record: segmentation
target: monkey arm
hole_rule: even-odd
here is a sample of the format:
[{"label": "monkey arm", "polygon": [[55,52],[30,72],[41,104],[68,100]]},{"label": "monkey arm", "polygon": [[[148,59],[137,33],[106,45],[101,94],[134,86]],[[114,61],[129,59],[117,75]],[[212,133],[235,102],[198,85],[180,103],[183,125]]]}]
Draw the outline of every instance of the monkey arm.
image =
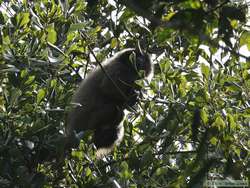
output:
[{"label": "monkey arm", "polygon": [[105,76],[102,80],[100,84],[100,90],[107,99],[113,101],[120,106],[122,104],[129,98],[128,94],[130,89],[129,84],[125,84],[125,82],[122,82],[119,80],[117,75],[111,75],[112,82],[108,77]]},{"label": "monkey arm", "polygon": [[124,104],[124,108],[127,108],[132,107],[139,101],[139,97],[140,95],[139,91],[135,90],[132,90],[131,88],[130,94],[129,92],[128,98]]},{"label": "monkey arm", "polygon": [[129,73],[125,72],[125,74],[122,72],[119,71],[112,73],[109,79],[105,74],[100,84],[100,91],[110,100],[112,97],[112,100],[116,102],[119,106],[127,104],[127,105],[132,106],[138,101],[139,92],[141,88],[138,84],[135,83],[134,77],[129,75]]},{"label": "monkey arm", "polygon": [[134,85],[132,85],[128,94],[128,99],[125,104],[125,108],[133,107],[139,100],[142,94],[141,91],[141,86],[135,83],[132,84]]},{"label": "monkey arm", "polygon": [[107,128],[116,127],[122,120],[124,116],[124,114],[123,109],[120,108],[111,101],[107,101],[107,102],[97,106],[93,109],[93,112],[87,115],[88,119],[88,128],[89,126],[92,130],[94,129],[98,129],[102,128],[103,129]]}]

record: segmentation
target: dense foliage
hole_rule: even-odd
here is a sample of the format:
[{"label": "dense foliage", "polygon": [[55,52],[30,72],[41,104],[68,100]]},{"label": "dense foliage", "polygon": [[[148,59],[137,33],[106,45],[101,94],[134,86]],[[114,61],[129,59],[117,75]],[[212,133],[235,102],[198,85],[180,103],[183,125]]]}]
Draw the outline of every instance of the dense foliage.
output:
[{"label": "dense foliage", "polygon": [[[153,0],[116,0],[112,1],[102,0],[40,0],[36,1],[18,0],[0,0],[0,141],[0,187],[145,187],[201,187],[206,179],[227,179],[243,180],[250,177],[250,62],[249,53],[246,53],[250,47],[250,27],[247,17],[248,8],[246,1],[212,0],[179,0],[175,1]],[[135,111],[130,111],[124,122],[125,128],[125,136],[123,142],[108,156],[101,160],[96,160],[94,148],[90,140],[91,134],[86,133],[79,148],[63,155],[63,145],[62,136],[65,124],[65,119],[72,94],[80,81],[101,61],[123,48],[135,46],[139,41],[142,47],[152,54],[152,59],[155,66],[155,75],[150,83],[140,82],[144,87],[143,98]]]}]

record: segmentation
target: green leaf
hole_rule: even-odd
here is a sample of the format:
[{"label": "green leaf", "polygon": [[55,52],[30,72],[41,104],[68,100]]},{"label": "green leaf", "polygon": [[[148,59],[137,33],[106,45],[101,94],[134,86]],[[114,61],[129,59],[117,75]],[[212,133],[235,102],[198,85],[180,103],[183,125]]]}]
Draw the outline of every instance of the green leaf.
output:
[{"label": "green leaf", "polygon": [[18,22],[19,27],[21,27],[29,23],[30,19],[29,16],[31,15],[28,13],[19,13],[16,18],[17,20],[17,24]]},{"label": "green leaf", "polygon": [[85,175],[88,176],[92,175],[92,172],[90,168],[88,166],[85,171]]},{"label": "green leaf", "polygon": [[240,85],[235,82],[228,82],[227,80],[224,84],[224,87],[226,87],[226,91],[230,91],[233,92],[241,91],[242,90]]},{"label": "green leaf", "polygon": [[157,32],[158,32],[157,35],[157,40],[159,44],[163,43],[164,42],[169,38],[170,38],[173,33],[173,30],[169,28],[165,29],[161,28],[159,28]]},{"label": "green leaf", "polygon": [[72,151],[72,156],[78,159],[82,159],[84,156],[83,157],[83,152],[82,152],[78,150],[79,151],[76,150],[74,151]]},{"label": "green leaf", "polygon": [[225,122],[224,121],[221,117],[222,116],[218,115],[217,118],[216,117],[214,124],[213,122],[213,126],[215,126],[219,129],[217,130],[221,130],[225,128],[226,126]]},{"label": "green leaf", "polygon": [[94,32],[96,33],[100,31],[101,31],[102,27],[98,25],[98,26],[95,27]]},{"label": "green leaf", "polygon": [[44,98],[46,93],[44,89],[39,89],[37,95],[37,101],[36,99],[37,103],[38,105]]},{"label": "green leaf", "polygon": [[19,100],[18,100],[21,95],[22,95],[22,91],[19,89],[14,89],[11,91],[10,106],[14,107],[13,106],[17,105],[17,104]]},{"label": "green leaf", "polygon": [[113,50],[118,44],[118,42],[117,38],[112,38],[110,45],[110,46]]},{"label": "green leaf", "polygon": [[57,83],[57,81],[58,80],[55,79],[51,80],[50,85],[52,88],[56,87]]},{"label": "green leaf", "polygon": [[22,78],[26,77],[28,75],[28,71],[29,70],[25,69],[23,70],[22,70],[20,75],[21,77]]},{"label": "green leaf", "polygon": [[128,162],[123,161],[121,164],[121,168],[122,170],[120,174],[120,177],[125,180],[131,179],[132,177],[132,175],[129,169],[129,167],[127,163]]},{"label": "green leaf", "polygon": [[242,74],[242,77],[246,80],[250,80],[250,74],[248,70],[244,70]]},{"label": "green leaf", "polygon": [[70,27],[69,32],[71,32],[81,30],[85,28],[86,26],[86,24],[84,23],[77,23],[75,24],[71,24]]},{"label": "green leaf", "polygon": [[179,85],[179,90],[182,97],[186,96],[188,88],[188,84],[186,78],[183,76],[181,76],[180,81],[181,79],[181,83]]},{"label": "green leaf", "polygon": [[29,76],[27,80],[26,80],[24,84],[27,85],[31,84],[35,79],[35,76]]},{"label": "green leaf", "polygon": [[195,9],[197,9],[201,8],[201,2],[197,0],[192,0],[194,1],[190,1],[190,6]]},{"label": "green leaf", "polygon": [[201,71],[204,77],[208,80],[209,78],[210,73],[210,69],[209,66],[206,65],[202,63],[201,66]]},{"label": "green leaf", "polygon": [[155,174],[158,176],[159,176],[163,175],[167,173],[167,169],[163,167],[160,167],[159,169],[158,167]]},{"label": "green leaf", "polygon": [[241,149],[239,149],[239,148],[234,146],[233,148],[232,148],[235,154],[240,158],[241,154]]},{"label": "green leaf", "polygon": [[200,111],[200,115],[202,120],[204,124],[207,124],[208,120],[208,116],[207,113],[203,107]]},{"label": "green leaf", "polygon": [[210,140],[210,142],[212,145],[216,145],[218,143],[218,139],[216,137],[212,137]]},{"label": "green leaf", "polygon": [[247,45],[249,51],[250,49],[250,32],[248,31],[246,32],[245,32],[241,35],[240,40],[240,46]]},{"label": "green leaf", "polygon": [[57,40],[57,34],[55,30],[53,29],[55,28],[51,26],[47,28],[47,33],[48,31],[47,37],[47,41],[51,43],[52,44],[54,44]]},{"label": "green leaf", "polygon": [[230,129],[234,130],[236,128],[236,124],[234,118],[231,114],[227,114],[228,121],[229,123]]},{"label": "green leaf", "polygon": [[127,170],[128,169],[128,165],[127,162],[123,161],[121,164],[121,167],[123,170]]},{"label": "green leaf", "polygon": [[26,103],[24,106],[24,111],[25,109],[26,113],[29,113],[33,111],[33,105],[29,103]]},{"label": "green leaf", "polygon": [[120,16],[120,20],[121,20],[125,22],[130,18],[134,16],[134,12],[130,11],[129,9],[125,9],[123,12],[121,18]]}]

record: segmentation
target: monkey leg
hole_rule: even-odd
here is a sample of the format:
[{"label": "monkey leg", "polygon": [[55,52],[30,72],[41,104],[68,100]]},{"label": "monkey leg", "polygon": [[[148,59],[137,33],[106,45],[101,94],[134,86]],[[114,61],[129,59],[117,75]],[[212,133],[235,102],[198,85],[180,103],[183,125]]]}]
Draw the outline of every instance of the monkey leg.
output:
[{"label": "monkey leg", "polygon": [[116,140],[117,138],[117,131],[115,127],[109,129],[105,129],[97,130],[94,132],[94,140],[93,138],[94,143],[97,148],[107,148],[111,147]]},{"label": "monkey leg", "polygon": [[107,129],[96,130],[94,133],[94,140],[93,138],[94,143],[97,148],[109,148],[114,146],[115,145],[119,145],[122,140],[124,133],[124,129],[123,125],[119,125],[119,126]]},{"label": "monkey leg", "polygon": [[106,122],[102,122],[103,126],[95,130],[94,133],[93,141],[97,148],[107,148],[111,147],[115,144],[119,144],[121,141],[123,137],[123,131],[124,133],[123,127],[124,126],[120,124],[124,116],[124,114],[122,110],[118,108],[116,110],[116,114],[114,114],[115,119],[110,120]]}]

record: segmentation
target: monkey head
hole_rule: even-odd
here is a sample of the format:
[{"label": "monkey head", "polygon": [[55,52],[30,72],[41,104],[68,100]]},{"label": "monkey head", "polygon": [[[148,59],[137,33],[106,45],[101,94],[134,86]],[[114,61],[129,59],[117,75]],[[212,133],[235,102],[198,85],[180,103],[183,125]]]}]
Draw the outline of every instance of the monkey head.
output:
[{"label": "monkey head", "polygon": [[127,58],[125,59],[129,60],[129,64],[133,66],[130,67],[135,71],[138,76],[138,79],[144,78],[148,78],[151,79],[153,75],[153,65],[151,61],[150,56],[146,53],[138,49],[132,48],[128,49],[126,49],[128,53],[124,53],[124,59]]}]

